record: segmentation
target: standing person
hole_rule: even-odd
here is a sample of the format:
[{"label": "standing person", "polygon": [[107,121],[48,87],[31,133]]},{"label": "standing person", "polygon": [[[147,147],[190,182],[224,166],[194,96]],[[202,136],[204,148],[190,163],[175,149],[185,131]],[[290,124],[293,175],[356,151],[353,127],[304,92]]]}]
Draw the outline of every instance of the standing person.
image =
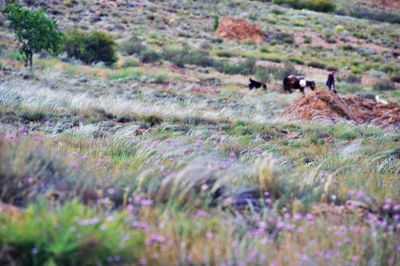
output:
[{"label": "standing person", "polygon": [[336,70],[332,71],[328,76],[328,80],[327,78],[326,84],[329,90],[333,91],[336,95],[337,94],[335,82],[335,78]]}]

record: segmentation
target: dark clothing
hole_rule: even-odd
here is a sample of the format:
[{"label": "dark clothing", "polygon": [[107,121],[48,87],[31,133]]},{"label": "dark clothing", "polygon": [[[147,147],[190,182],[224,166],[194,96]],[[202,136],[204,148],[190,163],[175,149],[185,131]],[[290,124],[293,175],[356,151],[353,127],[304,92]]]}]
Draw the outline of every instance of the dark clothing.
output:
[{"label": "dark clothing", "polygon": [[329,74],[328,77],[327,82],[326,80],[326,84],[329,90],[333,90],[333,92],[337,93],[336,90],[335,82],[335,78],[333,74]]}]

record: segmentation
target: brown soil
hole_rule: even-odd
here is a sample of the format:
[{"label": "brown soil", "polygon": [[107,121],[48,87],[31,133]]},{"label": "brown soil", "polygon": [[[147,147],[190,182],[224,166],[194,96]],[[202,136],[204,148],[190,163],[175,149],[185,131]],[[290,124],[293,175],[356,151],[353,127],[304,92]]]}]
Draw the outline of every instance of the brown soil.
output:
[{"label": "brown soil", "polygon": [[291,118],[309,120],[322,119],[336,121],[343,119],[354,121],[359,124],[371,124],[386,128],[400,129],[400,106],[392,103],[385,104],[376,102],[375,100],[367,99],[356,96],[341,97],[325,89],[326,90],[316,90],[298,99],[284,111],[284,116]]},{"label": "brown soil", "polygon": [[400,1],[398,0],[365,0],[365,2],[372,4],[376,4],[378,5],[387,7],[392,8],[400,9]]},{"label": "brown soil", "polygon": [[219,24],[218,28],[215,34],[220,37],[232,40],[251,40],[257,43],[261,43],[264,39],[265,33],[259,28],[255,25],[243,19],[237,19],[228,17],[221,20]]}]

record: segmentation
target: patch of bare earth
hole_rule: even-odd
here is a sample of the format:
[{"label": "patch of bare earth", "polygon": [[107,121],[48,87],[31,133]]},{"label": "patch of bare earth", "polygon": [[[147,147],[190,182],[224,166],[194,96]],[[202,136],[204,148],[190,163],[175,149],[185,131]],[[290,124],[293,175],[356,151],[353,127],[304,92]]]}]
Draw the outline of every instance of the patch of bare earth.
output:
[{"label": "patch of bare earth", "polygon": [[400,1],[398,0],[363,0],[367,3],[376,5],[385,7],[392,8],[400,9]]},{"label": "patch of bare earth", "polygon": [[303,120],[314,120],[319,119],[335,121],[342,119],[353,121],[359,124],[372,124],[384,128],[392,128],[396,130],[400,129],[400,106],[393,103],[381,103],[371,99],[367,99],[353,95],[342,98],[336,94],[327,90],[316,90],[298,99],[282,113],[285,117]]},{"label": "patch of bare earth", "polygon": [[258,27],[256,25],[249,22],[243,19],[239,19],[227,17],[227,18],[222,19],[219,23],[217,31],[216,30],[215,35],[224,38],[232,40],[249,40],[253,41],[257,43],[261,43],[264,39],[265,35],[263,31]]}]

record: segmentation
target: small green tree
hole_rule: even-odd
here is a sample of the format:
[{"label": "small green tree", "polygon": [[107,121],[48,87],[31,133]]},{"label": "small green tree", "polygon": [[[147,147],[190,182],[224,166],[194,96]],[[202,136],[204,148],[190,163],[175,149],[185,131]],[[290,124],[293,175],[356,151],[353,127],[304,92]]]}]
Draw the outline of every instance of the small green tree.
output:
[{"label": "small green tree", "polygon": [[52,53],[56,53],[59,49],[61,43],[62,35],[59,31],[57,22],[48,17],[42,8],[34,10],[12,3],[7,5],[4,11],[5,14],[10,23],[11,28],[14,29],[16,37],[19,43],[20,51],[24,57],[26,67],[27,66],[32,67],[34,53],[45,51]]}]

